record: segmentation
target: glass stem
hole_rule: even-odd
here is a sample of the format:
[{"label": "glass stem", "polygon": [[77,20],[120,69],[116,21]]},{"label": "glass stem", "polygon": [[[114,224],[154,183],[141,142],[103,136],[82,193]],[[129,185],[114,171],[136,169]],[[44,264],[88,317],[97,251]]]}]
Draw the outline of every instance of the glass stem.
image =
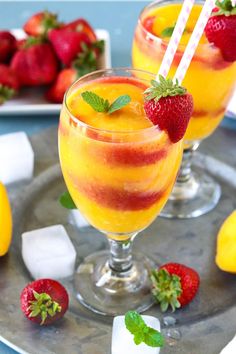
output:
[{"label": "glass stem", "polygon": [[179,172],[177,180],[178,183],[185,183],[190,180],[190,179],[192,176],[192,161],[194,153],[198,147],[199,146],[199,142],[194,142],[186,148],[184,148],[182,161]]},{"label": "glass stem", "polygon": [[109,265],[112,270],[118,272],[118,273],[122,272],[126,272],[132,268],[132,247],[134,236],[132,236],[132,237],[125,241],[118,241],[110,239],[109,238],[110,248],[110,252]]}]

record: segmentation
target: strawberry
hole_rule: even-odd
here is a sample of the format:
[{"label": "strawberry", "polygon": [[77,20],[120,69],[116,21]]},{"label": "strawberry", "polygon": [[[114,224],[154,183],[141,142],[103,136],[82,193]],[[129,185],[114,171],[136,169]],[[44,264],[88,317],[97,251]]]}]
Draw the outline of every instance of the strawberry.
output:
[{"label": "strawberry", "polygon": [[58,57],[66,66],[70,66],[70,65],[73,60],[83,49],[83,44],[89,45],[92,43],[86,33],[69,31],[63,28],[64,29],[55,29],[50,31],[48,35],[50,41]]},{"label": "strawberry", "polygon": [[16,75],[12,69],[6,65],[2,64],[0,64],[0,104],[4,103],[7,100],[13,97],[19,89],[19,83],[18,79]]},{"label": "strawberry", "polygon": [[49,43],[42,43],[40,39],[29,37],[23,48],[16,52],[12,59],[11,63],[11,67],[17,74],[20,81],[21,85],[28,86],[35,86],[39,85],[50,84],[56,78],[58,65],[57,59],[51,46]]},{"label": "strawberry", "polygon": [[87,21],[81,18],[78,19],[65,25],[63,28],[70,31],[84,33],[88,36],[91,42],[93,42],[97,40],[97,37],[93,29]]},{"label": "strawberry", "polygon": [[0,31],[0,63],[4,63],[8,62],[12,55],[16,49],[16,40],[15,38],[10,32],[6,31]]},{"label": "strawberry", "polygon": [[152,292],[157,302],[160,303],[161,309],[164,313],[168,308],[170,304],[173,311],[177,308],[184,306],[191,302],[196,295],[199,287],[200,279],[198,273],[193,269],[182,264],[176,263],[168,263],[163,265],[157,270],[153,270],[151,275],[151,279],[153,286]]},{"label": "strawberry", "polygon": [[222,55],[225,61],[231,62],[236,61],[236,6],[233,6],[231,0],[223,0],[222,2],[216,1],[218,8],[214,8],[212,15],[209,19],[205,28],[205,33],[207,38],[210,43],[212,43],[221,50]]},{"label": "strawberry", "polygon": [[143,27],[149,32],[153,34],[154,34],[153,29],[154,22],[156,17],[154,16],[149,16],[145,18],[143,22]]},{"label": "strawberry", "polygon": [[69,297],[67,292],[65,288],[58,282],[54,280],[48,279],[39,279],[28,284],[22,291],[20,296],[21,306],[22,311],[27,318],[32,321],[41,325],[47,325],[51,324],[59,319],[63,317],[68,308],[69,301]]},{"label": "strawberry", "polygon": [[60,71],[56,79],[56,80],[46,93],[46,99],[51,102],[56,103],[62,103],[64,95],[66,91],[77,78],[77,71],[73,68],[65,68]]},{"label": "strawberry", "polygon": [[62,103],[64,95],[66,91],[76,79],[84,75],[97,69],[97,59],[98,55],[102,52],[103,48],[103,41],[98,41],[93,43],[90,47],[83,46],[82,51],[78,54],[76,59],[72,62],[72,66],[70,68],[66,68],[60,71],[55,81],[46,93],[46,98],[51,102],[58,103]]},{"label": "strawberry", "polygon": [[152,86],[145,91],[145,100],[144,107],[147,117],[151,120],[154,125],[158,125],[161,130],[166,130],[171,141],[175,143],[182,139],[185,133],[191,116],[193,111],[193,99],[184,87],[178,85],[178,81],[174,84],[171,79],[165,79],[161,76],[159,76],[160,83],[154,80],[151,81]]},{"label": "strawberry", "polygon": [[46,35],[49,30],[60,27],[60,24],[57,19],[57,15],[49,12],[48,11],[44,11],[44,12],[37,13],[30,17],[28,21],[24,24],[23,28],[26,33],[30,36],[39,36]]}]

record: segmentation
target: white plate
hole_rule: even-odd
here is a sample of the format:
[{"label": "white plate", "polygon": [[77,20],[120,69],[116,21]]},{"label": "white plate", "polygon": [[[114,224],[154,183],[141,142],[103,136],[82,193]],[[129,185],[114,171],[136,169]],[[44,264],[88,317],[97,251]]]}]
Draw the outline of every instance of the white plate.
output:
[{"label": "white plate", "polygon": [[[50,103],[44,99],[44,95],[45,89],[41,87],[29,87],[21,90],[18,96],[11,100],[0,106],[0,115],[10,115],[15,114],[19,115],[44,114],[58,114],[61,108],[61,104],[56,104]],[[98,39],[103,39],[105,43],[104,52],[101,56],[99,62],[99,69],[107,68],[111,67],[110,37],[109,32],[103,29],[95,30]],[[10,31],[15,35],[17,39],[21,39],[25,38],[25,34],[23,30],[19,29],[15,29]]]}]

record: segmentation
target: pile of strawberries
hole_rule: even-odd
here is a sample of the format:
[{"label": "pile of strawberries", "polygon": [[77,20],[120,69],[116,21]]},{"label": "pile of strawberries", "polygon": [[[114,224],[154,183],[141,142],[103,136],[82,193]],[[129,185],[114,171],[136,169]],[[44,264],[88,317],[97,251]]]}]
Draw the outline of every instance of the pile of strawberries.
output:
[{"label": "pile of strawberries", "polygon": [[87,21],[81,18],[66,24],[59,22],[56,14],[45,11],[34,15],[24,24],[23,29],[27,35],[26,39],[18,40],[8,31],[0,31],[0,104],[17,94],[21,87],[30,86],[34,86],[49,85],[45,95],[48,101],[56,103],[61,103],[66,89],[79,77],[97,69],[98,59],[103,50],[104,44],[102,40],[98,40],[93,29]]}]

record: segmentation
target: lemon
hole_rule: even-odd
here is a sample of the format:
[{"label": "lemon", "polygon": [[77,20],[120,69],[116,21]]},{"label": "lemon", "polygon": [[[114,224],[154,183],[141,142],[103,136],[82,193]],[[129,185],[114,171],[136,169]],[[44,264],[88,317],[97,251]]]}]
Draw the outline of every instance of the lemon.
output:
[{"label": "lemon", "polygon": [[236,273],[236,209],[225,221],[221,227],[218,234],[217,240],[217,244],[216,263],[221,270],[233,273]]},{"label": "lemon", "polygon": [[1,256],[5,255],[8,251],[11,242],[12,234],[12,217],[11,208],[7,192],[5,187],[0,181],[0,256]]}]

